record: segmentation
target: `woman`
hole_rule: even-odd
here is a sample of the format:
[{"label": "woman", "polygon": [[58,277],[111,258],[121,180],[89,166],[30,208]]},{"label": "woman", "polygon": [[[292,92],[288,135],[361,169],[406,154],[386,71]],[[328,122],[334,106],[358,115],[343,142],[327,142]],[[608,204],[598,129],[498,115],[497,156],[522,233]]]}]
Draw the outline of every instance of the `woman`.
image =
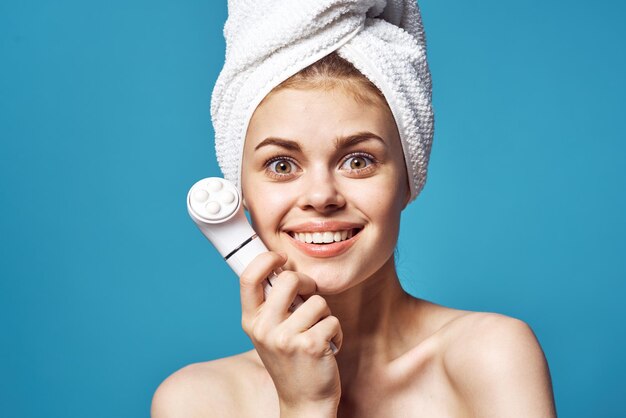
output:
[{"label": "woman", "polygon": [[[153,398],[152,417],[440,417],[555,417],[548,369],[541,349],[531,330],[523,322],[496,314],[474,313],[444,307],[410,296],[400,286],[393,259],[402,210],[418,192],[423,180],[411,166],[413,148],[406,146],[405,123],[400,123],[389,102],[395,100],[336,53],[331,53],[274,87],[256,106],[247,124],[240,160],[241,190],[256,231],[271,251],[256,258],[241,276],[242,325],[256,348],[240,355],[184,367],[164,381]],[[263,295],[262,280],[277,269],[282,269],[266,301]],[[307,299],[293,314],[288,309],[296,293]],[[333,354],[330,341],[340,350]]]}]

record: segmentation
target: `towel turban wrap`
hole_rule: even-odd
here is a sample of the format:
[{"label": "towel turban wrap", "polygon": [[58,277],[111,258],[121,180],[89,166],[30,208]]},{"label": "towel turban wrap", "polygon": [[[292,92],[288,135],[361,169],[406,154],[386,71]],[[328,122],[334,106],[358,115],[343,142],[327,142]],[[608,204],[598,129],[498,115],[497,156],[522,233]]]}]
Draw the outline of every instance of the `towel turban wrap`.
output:
[{"label": "towel turban wrap", "polygon": [[434,127],[431,94],[431,79],[426,54],[426,42],[418,5],[412,0],[228,0],[228,17],[224,29],[226,41],[226,54],[224,66],[218,78],[212,95],[211,112],[215,133],[215,143],[218,162],[225,177],[240,186],[243,146],[249,122],[257,106],[270,91],[291,76],[334,51],[350,63],[373,83],[385,96],[397,125],[405,158],[412,200],[419,194],[425,183]]}]

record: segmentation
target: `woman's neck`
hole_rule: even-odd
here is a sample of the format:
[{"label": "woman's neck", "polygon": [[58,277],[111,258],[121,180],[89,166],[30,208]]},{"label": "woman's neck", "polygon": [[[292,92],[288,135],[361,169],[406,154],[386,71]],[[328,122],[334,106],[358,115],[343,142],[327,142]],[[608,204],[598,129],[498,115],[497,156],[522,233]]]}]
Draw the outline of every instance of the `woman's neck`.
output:
[{"label": "woman's neck", "polygon": [[406,327],[415,324],[415,308],[418,301],[402,289],[395,268],[392,256],[379,271],[362,283],[338,295],[324,295],[334,316],[339,319],[343,333],[343,343],[337,358],[342,378],[354,375],[361,370],[386,364],[406,351],[407,342],[406,337]]}]

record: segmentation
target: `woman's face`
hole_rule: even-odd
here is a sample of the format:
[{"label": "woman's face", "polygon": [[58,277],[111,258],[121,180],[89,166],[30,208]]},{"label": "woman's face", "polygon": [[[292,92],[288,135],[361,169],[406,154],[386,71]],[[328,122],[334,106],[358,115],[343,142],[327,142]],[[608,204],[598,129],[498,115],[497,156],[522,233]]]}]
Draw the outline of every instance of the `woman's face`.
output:
[{"label": "woman's face", "polygon": [[379,270],[392,256],[397,239],[401,212],[409,198],[406,169],[395,122],[388,108],[382,105],[357,103],[349,93],[340,88],[330,90],[283,89],[273,93],[257,108],[250,122],[244,146],[242,173],[243,196],[255,229],[269,249],[288,254],[287,268],[307,274],[315,280],[320,294],[335,294],[359,284]]}]

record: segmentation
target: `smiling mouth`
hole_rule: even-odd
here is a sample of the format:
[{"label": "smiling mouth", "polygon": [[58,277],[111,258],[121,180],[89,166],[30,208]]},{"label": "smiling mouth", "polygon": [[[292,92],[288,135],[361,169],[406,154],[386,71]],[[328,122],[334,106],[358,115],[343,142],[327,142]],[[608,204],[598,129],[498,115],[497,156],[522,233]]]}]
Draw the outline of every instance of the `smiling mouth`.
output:
[{"label": "smiling mouth", "polygon": [[352,228],[352,229],[336,231],[327,231],[305,232],[297,232],[289,231],[288,234],[297,241],[308,244],[325,245],[345,241],[351,239],[360,232],[363,228]]}]

